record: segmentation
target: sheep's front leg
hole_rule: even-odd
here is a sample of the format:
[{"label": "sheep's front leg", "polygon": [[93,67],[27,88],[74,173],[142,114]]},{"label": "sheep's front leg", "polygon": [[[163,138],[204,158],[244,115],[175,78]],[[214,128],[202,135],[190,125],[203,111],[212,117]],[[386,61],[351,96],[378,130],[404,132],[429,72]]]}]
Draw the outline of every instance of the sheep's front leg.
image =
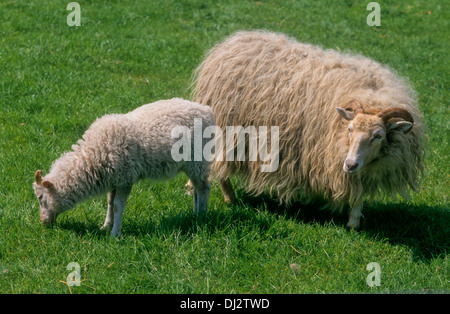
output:
[{"label": "sheep's front leg", "polygon": [[354,230],[358,230],[360,226],[360,222],[362,215],[362,211],[361,213],[362,207],[362,203],[361,203],[357,205],[354,205],[351,209],[347,226],[348,227]]},{"label": "sheep's front leg", "polygon": [[122,214],[125,208],[127,199],[131,191],[131,185],[130,187],[126,187],[116,188],[115,196],[113,201],[114,207],[114,219],[113,226],[111,234],[111,237],[121,236]]},{"label": "sheep's front leg", "polygon": [[107,200],[108,206],[106,218],[104,223],[102,227],[101,226],[101,230],[103,230],[110,227],[113,223],[114,219],[114,202],[116,190],[114,189],[109,192],[108,191]]},{"label": "sheep's front leg", "polygon": [[198,180],[194,179],[194,180],[191,179],[193,184],[194,192],[193,198],[194,204],[194,213],[198,216],[202,216],[206,213],[207,209],[210,191],[210,185],[208,181],[206,180]]}]

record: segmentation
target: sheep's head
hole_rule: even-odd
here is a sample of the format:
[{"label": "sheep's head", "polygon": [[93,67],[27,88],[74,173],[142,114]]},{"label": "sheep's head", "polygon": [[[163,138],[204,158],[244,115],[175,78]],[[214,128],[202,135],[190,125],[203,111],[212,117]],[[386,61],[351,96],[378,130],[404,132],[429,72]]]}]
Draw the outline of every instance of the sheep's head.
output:
[{"label": "sheep's head", "polygon": [[59,197],[54,185],[51,181],[43,180],[41,170],[37,170],[35,174],[35,181],[33,185],[35,193],[39,201],[40,211],[40,220],[44,225],[48,226],[52,224],[60,212],[61,212],[60,207]]},{"label": "sheep's head", "polygon": [[349,150],[347,156],[344,162],[343,169],[346,173],[353,174],[357,173],[366,165],[377,159],[379,156],[380,150],[389,132],[401,132],[405,134],[410,131],[413,126],[414,122],[413,118],[409,112],[404,109],[396,107],[386,109],[380,112],[372,114],[366,113],[358,102],[353,100],[344,107],[346,108],[337,107],[337,112],[345,119],[351,123],[348,124]]}]

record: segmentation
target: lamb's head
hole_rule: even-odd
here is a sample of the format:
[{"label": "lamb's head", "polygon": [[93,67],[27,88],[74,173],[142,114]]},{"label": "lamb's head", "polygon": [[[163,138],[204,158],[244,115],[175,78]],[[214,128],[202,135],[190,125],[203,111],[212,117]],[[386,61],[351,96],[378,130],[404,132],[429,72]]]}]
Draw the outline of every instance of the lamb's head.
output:
[{"label": "lamb's head", "polygon": [[44,225],[48,226],[52,224],[55,220],[58,215],[62,212],[61,204],[59,196],[54,185],[51,181],[47,180],[43,180],[41,170],[37,170],[35,174],[35,181],[33,185],[34,190],[37,197],[39,201],[40,213],[40,220]]},{"label": "lamb's head", "polygon": [[337,111],[344,119],[348,120],[349,151],[344,162],[343,169],[346,173],[355,174],[359,172],[366,165],[378,159],[381,147],[386,141],[386,137],[389,132],[401,132],[405,134],[409,132],[413,126],[414,122],[413,118],[409,112],[404,109],[396,107],[386,109],[376,113],[366,113],[358,102],[354,100],[346,105],[345,108],[337,107]]}]

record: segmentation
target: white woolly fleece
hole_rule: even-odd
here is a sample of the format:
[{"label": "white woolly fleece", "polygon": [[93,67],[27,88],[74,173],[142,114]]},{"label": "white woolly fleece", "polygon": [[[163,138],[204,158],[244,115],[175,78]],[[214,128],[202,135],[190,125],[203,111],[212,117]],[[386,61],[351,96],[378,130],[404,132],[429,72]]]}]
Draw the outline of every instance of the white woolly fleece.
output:
[{"label": "white woolly fleece", "polygon": [[[72,146],[72,151],[64,154],[54,162],[48,175],[44,177],[41,181],[50,181],[54,187],[53,207],[57,214],[73,207],[79,202],[91,197],[102,194],[117,188],[130,187],[139,180],[146,178],[156,180],[167,179],[173,177],[180,171],[184,171],[190,178],[194,177],[206,181],[208,177],[208,164],[205,160],[189,162],[185,161],[175,162],[171,156],[171,149],[176,139],[171,138],[171,130],[178,126],[185,126],[193,132],[194,118],[201,118],[203,127],[214,125],[214,115],[211,108],[192,102],[178,98],[163,100],[142,106],[126,114],[113,114],[104,116],[96,120],[84,134],[77,144]],[[42,186],[34,183],[36,194],[42,193],[46,189]]]}]

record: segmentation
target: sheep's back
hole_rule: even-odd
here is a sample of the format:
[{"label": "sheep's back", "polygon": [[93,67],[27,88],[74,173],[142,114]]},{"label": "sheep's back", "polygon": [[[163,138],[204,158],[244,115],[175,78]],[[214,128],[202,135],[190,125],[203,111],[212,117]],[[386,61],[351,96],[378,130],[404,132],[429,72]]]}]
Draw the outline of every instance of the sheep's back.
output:
[{"label": "sheep's back", "polygon": [[214,162],[213,172],[219,179],[238,173],[248,181],[246,185],[248,190],[259,193],[267,187],[278,194],[281,200],[288,200],[296,197],[301,189],[307,195],[323,195],[328,198],[336,197],[345,198],[348,194],[345,176],[341,168],[347,152],[346,125],[336,112],[336,107],[343,106],[352,99],[356,99],[368,109],[377,110],[398,106],[405,108],[413,115],[420,133],[421,120],[412,89],[389,69],[366,57],[341,53],[298,42],[284,35],[265,32],[239,32],[212,49],[197,70],[193,96],[196,101],[212,107],[216,115],[216,124],[224,130],[227,126],[279,126],[280,169],[273,173],[260,173],[258,162]]}]

